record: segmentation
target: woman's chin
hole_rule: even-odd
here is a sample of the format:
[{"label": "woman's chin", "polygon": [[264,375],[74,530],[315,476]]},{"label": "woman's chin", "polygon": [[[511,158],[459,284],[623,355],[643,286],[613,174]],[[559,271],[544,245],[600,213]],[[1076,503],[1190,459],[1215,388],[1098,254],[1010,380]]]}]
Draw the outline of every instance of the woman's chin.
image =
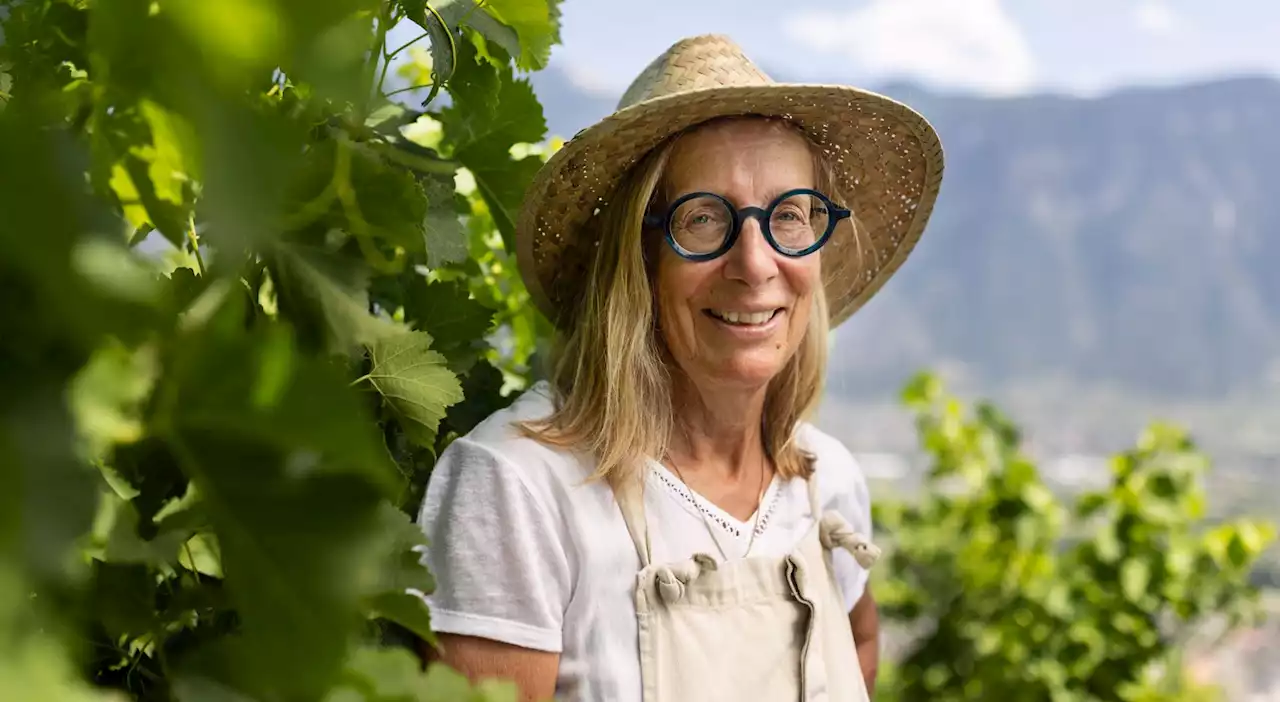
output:
[{"label": "woman's chin", "polygon": [[785,368],[785,359],[775,357],[771,358],[760,358],[754,354],[745,356],[729,357],[707,364],[706,369],[709,379],[719,384],[745,389],[761,388],[767,386]]}]

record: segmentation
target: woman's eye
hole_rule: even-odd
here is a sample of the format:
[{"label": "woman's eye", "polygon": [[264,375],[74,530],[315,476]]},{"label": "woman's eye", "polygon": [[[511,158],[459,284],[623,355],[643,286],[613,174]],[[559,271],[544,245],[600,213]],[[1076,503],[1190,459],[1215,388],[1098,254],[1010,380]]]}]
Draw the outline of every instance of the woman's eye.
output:
[{"label": "woman's eye", "polygon": [[707,212],[693,213],[688,216],[685,221],[686,226],[711,226],[720,224],[722,218],[715,213]]}]

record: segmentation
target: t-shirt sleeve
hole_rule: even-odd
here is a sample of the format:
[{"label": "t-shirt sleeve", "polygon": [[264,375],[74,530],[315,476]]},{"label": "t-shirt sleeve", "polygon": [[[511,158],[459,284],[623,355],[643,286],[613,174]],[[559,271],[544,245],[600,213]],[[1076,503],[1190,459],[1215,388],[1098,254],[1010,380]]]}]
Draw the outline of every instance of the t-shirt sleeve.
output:
[{"label": "t-shirt sleeve", "polygon": [[[825,508],[838,511],[856,532],[873,539],[870,491],[861,467],[845,447],[841,444],[818,458],[827,462],[818,468],[824,472],[828,489]],[[846,611],[851,610],[865,592],[870,572],[858,564],[851,554],[844,549],[835,549],[832,554],[832,566],[843,597]]]},{"label": "t-shirt sleeve", "polygon": [[571,588],[570,568],[560,530],[549,509],[530,488],[530,477],[503,455],[484,445],[461,437],[452,442],[439,459],[431,475],[418,520],[428,540],[425,561],[436,578],[436,590],[427,597],[433,628],[437,632],[476,636],[542,651],[562,651],[562,623]]}]

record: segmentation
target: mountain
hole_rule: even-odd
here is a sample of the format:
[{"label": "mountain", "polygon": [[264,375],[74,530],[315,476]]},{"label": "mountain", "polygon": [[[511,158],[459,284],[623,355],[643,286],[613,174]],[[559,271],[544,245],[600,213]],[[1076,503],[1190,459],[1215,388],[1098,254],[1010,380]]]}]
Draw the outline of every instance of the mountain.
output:
[{"label": "mountain", "polygon": [[[947,156],[946,176],[932,222],[913,255],[883,291],[837,333],[831,385],[846,394],[886,393],[919,367],[952,368],[975,388],[1002,388],[1050,380],[1073,385],[1104,386],[1164,401],[1232,397],[1280,397],[1280,185],[1272,171],[1280,159],[1280,134],[1273,127],[1280,112],[1280,81],[1245,78],[1178,87],[1126,90],[1090,99],[1048,95],[996,99],[936,94],[903,84],[881,89],[915,107],[937,127]],[[533,76],[553,133],[568,136],[612,110],[615,99],[581,92],[553,70]]]}]

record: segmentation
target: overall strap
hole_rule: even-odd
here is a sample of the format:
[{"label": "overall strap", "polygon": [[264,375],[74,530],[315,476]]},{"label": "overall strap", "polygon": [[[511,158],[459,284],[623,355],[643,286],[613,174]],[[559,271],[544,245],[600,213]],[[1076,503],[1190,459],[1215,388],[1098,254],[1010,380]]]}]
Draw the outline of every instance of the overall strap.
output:
[{"label": "overall strap", "polygon": [[834,510],[824,512],[821,508],[817,485],[816,474],[807,480],[812,513],[819,526],[819,536],[822,546],[829,551],[838,548],[845,548],[863,568],[870,568],[880,557],[882,553],[881,549],[873,544],[865,535],[855,532],[845,518]]},{"label": "overall strap", "polygon": [[651,562],[651,554],[644,505],[644,477],[647,469],[642,466],[637,475],[625,478],[620,485],[614,486],[615,499],[619,505],[623,518],[640,560],[642,568],[647,568]]}]

